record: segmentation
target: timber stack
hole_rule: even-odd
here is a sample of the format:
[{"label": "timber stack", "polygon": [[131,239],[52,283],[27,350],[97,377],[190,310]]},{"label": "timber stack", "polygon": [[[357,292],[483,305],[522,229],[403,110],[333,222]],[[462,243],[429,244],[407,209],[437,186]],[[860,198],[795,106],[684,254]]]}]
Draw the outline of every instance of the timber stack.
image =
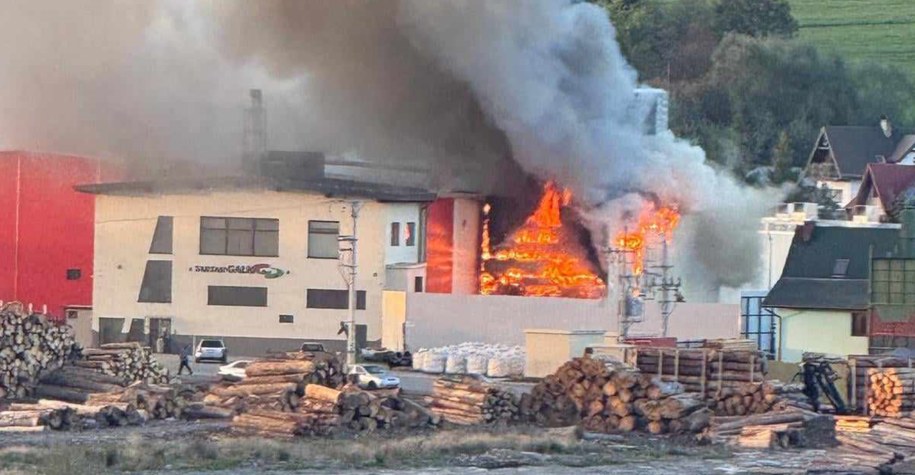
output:
[{"label": "timber stack", "polygon": [[249,363],[245,369],[246,378],[234,383],[224,382],[211,388],[209,394],[202,400],[205,404],[233,410],[240,413],[251,407],[281,411],[291,411],[297,407],[300,399],[305,393],[306,382],[316,370],[316,365],[312,361],[295,359],[261,359]]},{"label": "timber stack", "polygon": [[522,417],[547,426],[560,426],[580,424],[588,431],[601,432],[644,430],[654,434],[670,433],[698,433],[708,425],[711,414],[700,395],[684,393],[682,386],[677,383],[661,381],[634,368],[612,367],[599,360],[587,356],[569,361],[535,387],[530,394],[521,397],[520,408]]},{"label": "timber stack", "polygon": [[714,405],[715,415],[728,416],[741,416],[751,414],[759,414],[782,409],[787,407],[780,396],[780,388],[776,385],[766,382],[762,383],[745,383],[740,385],[724,388],[716,394]]},{"label": "timber stack", "polygon": [[849,406],[862,412],[868,410],[869,400],[869,394],[872,388],[869,371],[873,369],[907,369],[915,367],[915,359],[889,356],[868,355],[849,356],[847,360],[840,360],[839,363],[848,365],[850,373],[848,382],[850,398]]},{"label": "timber stack", "polygon": [[142,425],[150,418],[146,410],[137,409],[133,404],[117,403],[102,405],[84,405],[52,400],[41,399],[36,401],[11,403],[0,409],[0,432],[30,432],[50,430],[62,431],[71,430]]},{"label": "timber stack", "polygon": [[126,384],[121,377],[102,374],[92,369],[73,365],[67,365],[42,377],[34,392],[37,397],[80,405],[96,407],[112,406],[121,409],[132,407],[145,412],[146,418],[153,419],[179,418],[186,403],[173,387],[151,384],[145,381],[137,381],[131,384]]},{"label": "timber stack", "polygon": [[747,448],[766,449],[799,447],[806,448],[814,448],[831,447],[836,445],[836,430],[835,421],[832,416],[792,408],[787,410],[746,416],[736,416],[714,417],[706,434],[712,441],[731,444]]},{"label": "timber stack", "polygon": [[505,423],[517,420],[519,416],[519,410],[517,398],[510,392],[490,385],[480,379],[473,376],[456,376],[440,378],[434,382],[432,395],[426,396],[424,400],[432,412],[440,416],[442,420],[459,425],[469,425],[489,423]]},{"label": "timber stack", "polygon": [[40,376],[46,372],[60,367],[68,360],[78,357],[80,348],[74,339],[69,327],[56,325],[48,321],[45,316],[25,313],[22,304],[14,301],[5,305],[0,312],[0,399],[6,398],[18,399],[30,396]]},{"label": "timber stack", "polygon": [[126,383],[131,383],[137,381],[145,381],[152,384],[169,384],[169,372],[154,357],[150,348],[142,346],[134,341],[127,343],[114,343],[101,345],[100,349],[85,349],[82,353],[85,359],[74,362],[76,366],[93,369],[103,374],[114,376],[119,378]]},{"label": "timber stack", "polygon": [[765,380],[766,360],[762,354],[754,350],[724,348],[717,348],[714,344],[712,348],[683,349],[679,348],[642,347],[635,349],[636,358],[635,365],[644,373],[656,376],[663,381],[673,381],[682,384],[686,392],[700,393],[712,398],[718,398],[729,389],[739,388],[748,383],[761,383]]},{"label": "timber stack", "polygon": [[876,416],[898,418],[912,411],[915,406],[915,369],[909,368],[874,368],[868,370],[870,389],[867,398],[868,413]]},{"label": "timber stack", "polygon": [[324,352],[306,352],[298,351],[296,352],[288,352],[277,354],[279,359],[287,359],[305,361],[311,362],[314,366],[313,370],[305,379],[305,384],[317,384],[329,387],[336,388],[343,386],[346,381],[346,373],[340,360],[332,354]]}]

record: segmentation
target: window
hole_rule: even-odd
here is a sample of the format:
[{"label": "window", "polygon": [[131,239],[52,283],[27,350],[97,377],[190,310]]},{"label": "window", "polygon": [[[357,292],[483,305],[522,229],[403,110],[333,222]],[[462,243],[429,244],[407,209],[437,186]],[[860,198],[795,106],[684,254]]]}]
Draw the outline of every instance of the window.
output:
[{"label": "window", "polygon": [[396,222],[391,223],[390,241],[390,245],[395,247],[400,245],[400,223]]},{"label": "window", "polygon": [[81,277],[81,269],[75,268],[73,269],[67,269],[66,274],[66,279],[69,280],[79,280]]},{"label": "window", "polygon": [[263,307],[267,307],[267,287],[217,286],[208,286],[208,305],[217,306],[232,306]]},{"label": "window", "polygon": [[338,242],[339,232],[339,222],[335,221],[309,221],[308,226],[308,258],[338,259],[339,254],[339,246]]},{"label": "window", "polygon": [[206,255],[224,255],[274,257],[278,256],[278,242],[279,226],[278,219],[210,217],[201,217],[200,253]]},{"label": "window", "polygon": [[69,310],[66,310],[66,318],[69,319],[77,319],[80,313],[76,310],[71,310],[73,309]]},{"label": "window", "polygon": [[842,278],[846,277],[849,264],[849,259],[835,259],[832,275],[833,278]]},{"label": "window", "polygon": [[[348,309],[348,290],[322,289],[307,289],[306,298],[306,307],[317,309]],[[356,308],[359,310],[365,310],[366,306],[366,291],[357,291],[356,300]]]},{"label": "window", "polygon": [[873,273],[872,286],[872,300],[875,305],[887,305],[891,306],[915,304],[915,259],[892,259],[882,258],[872,260]]},{"label": "window", "polygon": [[865,312],[853,312],[851,321],[852,325],[851,332],[851,336],[864,337],[868,336],[868,314]]},{"label": "window", "polygon": [[172,262],[160,260],[147,260],[138,298],[138,302],[147,303],[171,303],[172,279]]},{"label": "window", "polygon": [[170,216],[159,216],[157,222],[149,251],[150,254],[172,254],[173,250],[173,218]]},{"label": "window", "polygon": [[422,276],[418,276],[414,277],[414,292],[420,293],[423,292],[423,284],[424,284],[423,280],[424,280]]},{"label": "window", "polygon": [[416,223],[411,222],[406,223],[405,236],[405,245],[410,247],[415,246],[416,242]]},{"label": "window", "polygon": [[294,323],[294,315],[282,314],[280,315],[279,316],[279,323]]}]

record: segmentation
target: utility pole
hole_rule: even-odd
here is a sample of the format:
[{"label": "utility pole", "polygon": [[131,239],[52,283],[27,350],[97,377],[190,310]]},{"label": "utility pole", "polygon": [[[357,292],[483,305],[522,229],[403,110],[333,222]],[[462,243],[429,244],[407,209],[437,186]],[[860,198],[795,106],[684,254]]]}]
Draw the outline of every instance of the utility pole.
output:
[{"label": "utility pole", "polygon": [[[629,270],[629,266],[627,255],[634,252],[627,248],[625,241],[618,247],[611,246],[608,250],[608,261],[607,288],[609,298],[610,287],[609,283],[611,279],[612,264],[616,263],[618,265],[617,274],[617,314],[618,340],[622,343],[628,336],[629,328],[639,320],[631,317],[637,317],[637,315],[630,315],[630,308],[628,308],[628,302],[631,297],[632,289],[632,276]],[[628,235],[628,229],[625,229],[623,235],[625,240]]]},{"label": "utility pole", "polygon": [[341,275],[348,286],[348,312],[347,337],[347,353],[346,364],[348,369],[356,364],[356,318],[355,320],[357,297],[356,285],[357,271],[357,223],[362,204],[354,200],[350,206],[352,222],[352,234],[339,236],[338,240],[341,244],[346,243],[348,247],[341,245],[340,251],[339,264]]}]

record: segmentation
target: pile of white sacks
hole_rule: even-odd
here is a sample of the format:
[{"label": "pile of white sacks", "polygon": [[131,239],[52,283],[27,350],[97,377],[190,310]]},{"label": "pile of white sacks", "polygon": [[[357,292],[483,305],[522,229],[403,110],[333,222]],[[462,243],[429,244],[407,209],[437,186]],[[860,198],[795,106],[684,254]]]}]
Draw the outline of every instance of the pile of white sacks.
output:
[{"label": "pile of white sacks", "polygon": [[476,374],[491,377],[516,377],[524,375],[525,353],[523,348],[519,346],[508,346],[497,344],[473,343],[463,343],[458,345],[427,349],[421,349],[413,354],[413,368],[427,373],[466,374]]}]

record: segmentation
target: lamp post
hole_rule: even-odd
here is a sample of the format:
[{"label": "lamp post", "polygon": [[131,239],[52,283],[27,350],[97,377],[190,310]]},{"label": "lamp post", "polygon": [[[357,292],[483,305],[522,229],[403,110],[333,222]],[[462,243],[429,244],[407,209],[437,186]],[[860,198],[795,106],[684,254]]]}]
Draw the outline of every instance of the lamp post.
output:
[{"label": "lamp post", "polygon": [[357,301],[356,297],[357,257],[357,224],[358,216],[362,206],[359,202],[353,201],[350,207],[352,222],[352,234],[338,236],[339,250],[339,269],[348,290],[348,321],[346,334],[347,338],[347,353],[346,362],[347,370],[356,364],[356,337],[355,333],[356,323],[355,314]]}]

